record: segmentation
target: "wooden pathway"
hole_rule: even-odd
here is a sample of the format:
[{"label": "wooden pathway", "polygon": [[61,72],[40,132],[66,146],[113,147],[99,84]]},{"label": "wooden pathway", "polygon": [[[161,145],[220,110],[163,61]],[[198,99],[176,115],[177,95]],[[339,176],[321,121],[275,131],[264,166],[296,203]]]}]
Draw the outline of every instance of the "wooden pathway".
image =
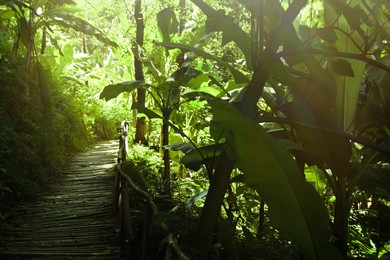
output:
[{"label": "wooden pathway", "polygon": [[100,143],[90,150],[71,157],[68,164],[61,171],[62,176],[57,183],[53,183],[50,187],[40,198],[36,203],[26,205],[17,210],[24,214],[12,224],[0,223],[0,259],[120,259],[119,233],[112,198],[114,171],[109,171],[115,165],[118,142],[114,141]]}]

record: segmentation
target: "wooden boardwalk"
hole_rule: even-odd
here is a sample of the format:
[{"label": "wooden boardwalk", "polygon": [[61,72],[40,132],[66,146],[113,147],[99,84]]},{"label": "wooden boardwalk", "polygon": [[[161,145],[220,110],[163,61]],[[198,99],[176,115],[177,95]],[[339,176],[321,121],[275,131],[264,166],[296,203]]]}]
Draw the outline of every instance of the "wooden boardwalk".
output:
[{"label": "wooden boardwalk", "polygon": [[23,215],[12,224],[0,223],[0,259],[120,259],[120,247],[118,226],[113,205],[113,184],[114,172],[109,170],[115,165],[118,142],[114,141],[100,143],[90,150],[71,157],[68,164],[62,170],[58,183],[53,183],[43,195],[35,203],[26,205],[16,210]]}]

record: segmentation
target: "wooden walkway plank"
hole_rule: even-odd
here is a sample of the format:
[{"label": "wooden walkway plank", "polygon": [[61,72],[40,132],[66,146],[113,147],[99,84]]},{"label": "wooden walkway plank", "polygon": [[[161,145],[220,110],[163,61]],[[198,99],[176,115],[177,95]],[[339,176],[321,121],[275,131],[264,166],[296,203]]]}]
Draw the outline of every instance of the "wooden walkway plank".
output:
[{"label": "wooden walkway plank", "polygon": [[35,203],[22,206],[16,210],[24,214],[12,224],[0,223],[0,259],[121,259],[118,225],[113,204],[113,184],[114,172],[109,170],[115,166],[118,141],[108,141],[97,144],[93,149],[78,154],[70,158],[68,164],[61,170],[61,180],[57,183],[53,183],[50,187]]}]

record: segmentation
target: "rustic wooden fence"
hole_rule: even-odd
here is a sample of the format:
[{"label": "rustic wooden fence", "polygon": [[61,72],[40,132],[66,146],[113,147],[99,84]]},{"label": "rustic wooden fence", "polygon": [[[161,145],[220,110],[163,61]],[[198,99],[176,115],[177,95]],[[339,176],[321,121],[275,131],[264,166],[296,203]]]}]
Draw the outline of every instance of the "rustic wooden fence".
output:
[{"label": "rustic wooden fence", "polygon": [[[121,228],[121,240],[122,252],[124,253],[125,259],[133,259],[132,244],[134,241],[132,224],[129,203],[130,198],[129,195],[129,188],[144,200],[147,204],[146,210],[149,211],[142,214],[146,216],[150,211],[153,217],[158,214],[158,209],[149,193],[137,186],[129,175],[124,172],[123,165],[126,161],[126,157],[128,152],[128,145],[129,123],[123,120],[119,129],[119,137],[118,162],[116,169],[114,195],[115,193],[114,201]],[[173,255],[173,259],[189,260],[189,258],[184,254],[175,241],[175,237],[172,233],[168,233],[167,225],[162,224],[161,227],[167,234],[167,246],[166,250],[169,250],[169,255]],[[136,252],[143,258],[148,252]],[[146,230],[147,224],[142,227]],[[141,250],[146,250],[143,246]],[[146,232],[142,233],[146,236]]]}]

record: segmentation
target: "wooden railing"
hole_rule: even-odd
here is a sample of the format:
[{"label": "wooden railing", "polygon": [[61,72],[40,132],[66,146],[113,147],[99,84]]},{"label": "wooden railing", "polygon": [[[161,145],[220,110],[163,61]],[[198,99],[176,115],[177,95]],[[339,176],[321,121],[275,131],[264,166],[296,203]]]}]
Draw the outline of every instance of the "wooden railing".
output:
[{"label": "wooden railing", "polygon": [[[131,245],[133,237],[133,234],[130,215],[129,202],[129,187],[137,194],[142,197],[147,204],[153,216],[157,215],[158,211],[157,207],[149,193],[138,187],[133,181],[130,176],[125,173],[122,168],[122,164],[126,161],[126,157],[128,152],[128,144],[129,124],[127,121],[123,121],[119,130],[119,145],[115,179],[114,202],[120,224],[121,234],[121,245],[125,259],[130,259],[132,254],[131,249]],[[176,244],[174,235],[171,233],[168,234],[168,229],[165,223],[160,226],[167,234],[168,246],[174,255],[175,253],[177,259],[185,260],[189,260],[189,259]]]},{"label": "wooden railing", "polygon": [[129,198],[128,185],[126,181],[123,181],[123,175],[119,173],[120,166],[126,159],[128,147],[128,136],[129,124],[127,121],[123,121],[119,130],[119,143],[118,156],[117,161],[118,163],[116,167],[117,169],[115,177],[114,198],[114,203],[117,215],[119,220],[120,226],[120,234],[121,246],[125,256],[125,259],[129,259],[130,253],[130,245],[132,233],[132,229],[131,224],[129,213]]}]

